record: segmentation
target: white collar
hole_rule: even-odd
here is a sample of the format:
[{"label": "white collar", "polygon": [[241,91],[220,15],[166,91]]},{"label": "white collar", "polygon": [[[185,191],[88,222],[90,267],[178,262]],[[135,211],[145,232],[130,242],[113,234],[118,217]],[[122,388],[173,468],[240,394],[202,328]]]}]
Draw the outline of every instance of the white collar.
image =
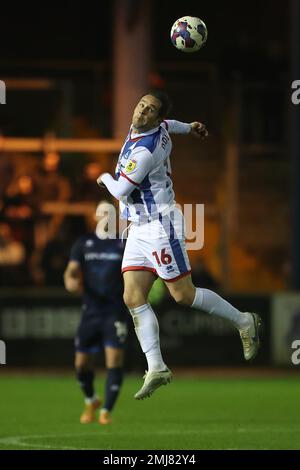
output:
[{"label": "white collar", "polygon": [[145,136],[150,135],[158,131],[160,126],[160,124],[158,127],[150,129],[149,131],[142,133],[133,133],[132,130],[132,124],[130,128],[129,138],[132,139],[136,139],[136,138]]}]

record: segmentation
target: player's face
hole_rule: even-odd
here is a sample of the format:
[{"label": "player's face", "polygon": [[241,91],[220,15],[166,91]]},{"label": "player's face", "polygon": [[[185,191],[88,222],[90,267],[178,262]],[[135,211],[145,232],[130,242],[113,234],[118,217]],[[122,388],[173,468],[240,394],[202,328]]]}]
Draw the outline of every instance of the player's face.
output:
[{"label": "player's face", "polygon": [[151,95],[144,95],[138,103],[134,111],[132,121],[133,128],[139,133],[145,132],[149,130],[158,126],[163,119],[158,115],[161,106],[161,102],[158,99]]}]

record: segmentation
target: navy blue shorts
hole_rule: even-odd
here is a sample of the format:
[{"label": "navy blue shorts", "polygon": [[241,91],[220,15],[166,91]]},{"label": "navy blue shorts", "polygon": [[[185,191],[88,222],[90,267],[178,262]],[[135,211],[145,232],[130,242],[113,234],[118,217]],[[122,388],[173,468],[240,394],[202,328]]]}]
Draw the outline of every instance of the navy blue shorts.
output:
[{"label": "navy blue shorts", "polygon": [[75,340],[75,350],[79,352],[90,353],[97,353],[104,347],[108,346],[116,348],[124,348],[128,332],[127,316],[118,316],[112,312],[103,314],[103,312],[97,312],[89,313],[85,311],[78,328]]}]

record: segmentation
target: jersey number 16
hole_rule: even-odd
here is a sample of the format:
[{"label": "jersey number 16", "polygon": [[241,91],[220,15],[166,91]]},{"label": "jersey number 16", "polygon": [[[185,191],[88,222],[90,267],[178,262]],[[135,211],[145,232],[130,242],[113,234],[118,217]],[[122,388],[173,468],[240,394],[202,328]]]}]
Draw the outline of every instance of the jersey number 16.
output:
[{"label": "jersey number 16", "polygon": [[166,250],[165,248],[161,250],[160,257],[159,256],[157,252],[155,250],[152,254],[155,258],[159,267],[161,264],[166,265],[170,264],[172,260],[172,259],[171,255],[168,254],[164,251]]}]

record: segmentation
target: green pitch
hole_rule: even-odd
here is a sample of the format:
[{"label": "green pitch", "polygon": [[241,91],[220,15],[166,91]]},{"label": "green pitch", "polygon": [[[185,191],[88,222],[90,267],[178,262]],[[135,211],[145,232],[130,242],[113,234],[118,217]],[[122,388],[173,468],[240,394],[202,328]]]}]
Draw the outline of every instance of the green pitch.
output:
[{"label": "green pitch", "polygon": [[[113,415],[114,421],[112,425],[104,427],[96,423],[89,425],[79,425],[79,417],[82,407],[82,396],[73,377],[29,376],[18,377],[5,375],[2,368],[0,379],[1,400],[0,405],[0,449],[137,449],[175,449],[300,449],[300,419],[299,408],[300,378],[264,379],[190,379],[176,378],[172,384],[159,390],[149,399],[139,402],[132,398],[142,382],[139,378],[126,377],[121,396]],[[100,390],[104,383],[99,382],[98,386]]]}]

